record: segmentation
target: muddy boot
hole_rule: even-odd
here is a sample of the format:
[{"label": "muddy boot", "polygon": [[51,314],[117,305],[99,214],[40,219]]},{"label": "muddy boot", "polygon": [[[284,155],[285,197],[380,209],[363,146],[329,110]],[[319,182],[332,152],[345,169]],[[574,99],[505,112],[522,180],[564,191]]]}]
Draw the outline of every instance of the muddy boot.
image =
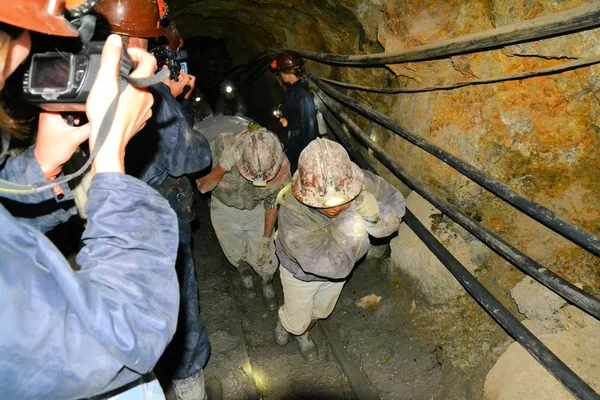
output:
[{"label": "muddy boot", "polygon": [[203,369],[188,378],[177,380],[173,380],[173,386],[177,400],[201,400],[206,399],[204,375],[203,374]]},{"label": "muddy boot", "polygon": [[275,343],[281,346],[285,346],[288,342],[290,337],[290,334],[283,327],[279,319],[280,318],[277,318],[276,325],[274,329],[274,337]]},{"label": "muddy boot", "polygon": [[249,265],[244,263],[240,263],[240,267],[238,269],[240,273],[242,285],[242,292],[245,297],[250,298],[256,298],[256,291],[254,286],[253,277],[254,274],[252,269]]},{"label": "muddy boot", "polygon": [[278,303],[277,298],[272,285],[273,275],[267,277],[261,277],[261,286],[263,298],[267,310],[272,311],[278,309]]},{"label": "muddy boot", "polygon": [[295,337],[298,347],[300,353],[305,360],[305,361],[310,362],[314,361],[318,359],[318,350],[316,345],[310,336],[308,330],[303,334]]},{"label": "muddy boot", "polygon": [[206,396],[207,400],[222,400],[223,390],[221,380],[213,376],[206,380]]}]

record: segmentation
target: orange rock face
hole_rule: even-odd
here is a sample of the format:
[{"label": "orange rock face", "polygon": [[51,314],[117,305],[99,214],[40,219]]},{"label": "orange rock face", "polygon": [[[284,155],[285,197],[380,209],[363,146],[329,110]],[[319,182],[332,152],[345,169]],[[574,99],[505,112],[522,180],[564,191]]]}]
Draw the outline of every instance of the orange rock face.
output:
[{"label": "orange rock face", "polygon": [[[600,235],[600,183],[599,86],[596,75],[600,67],[588,67],[558,74],[428,93],[396,95],[390,114],[412,131],[470,163],[561,216]],[[582,283],[589,292],[600,293],[600,260],[496,199],[443,163],[392,134],[378,131],[379,140],[407,170],[467,211],[481,216],[484,224],[541,262],[572,281]],[[581,1],[551,2],[487,2],[437,1],[423,2],[415,0],[397,4],[387,3],[377,37],[387,51],[400,50],[489,29],[578,6]],[[582,33],[439,60],[387,66],[396,74],[400,87],[427,87],[540,69],[563,63],[566,59],[595,55],[593,39],[600,39],[600,31],[591,30]]]}]

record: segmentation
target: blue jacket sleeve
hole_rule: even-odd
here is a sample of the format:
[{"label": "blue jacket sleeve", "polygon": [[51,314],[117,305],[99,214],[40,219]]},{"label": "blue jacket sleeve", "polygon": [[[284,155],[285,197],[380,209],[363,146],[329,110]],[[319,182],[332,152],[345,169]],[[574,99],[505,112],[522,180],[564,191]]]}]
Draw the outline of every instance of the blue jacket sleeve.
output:
[{"label": "blue jacket sleeve", "polygon": [[88,225],[83,237],[83,248],[77,257],[78,271],[73,271],[67,261],[45,236],[33,228],[14,219],[0,205],[0,240],[3,256],[0,260],[0,324],[4,329],[0,339],[0,398],[49,398],[72,399],[85,398],[107,392],[135,380],[152,369],[175,332],[179,303],[179,290],[174,268],[178,242],[177,218],[166,201],[155,191],[135,178],[120,174],[99,174],[92,180],[87,208]]},{"label": "blue jacket sleeve", "polygon": [[[134,153],[138,152],[141,157],[137,159],[133,158],[129,159],[127,171],[150,185],[161,184],[166,174],[176,177],[201,171],[210,165],[211,161],[210,145],[205,137],[194,130],[189,126],[178,102],[172,95],[167,85],[161,83],[151,87],[154,98],[153,116],[143,132],[136,136],[128,146]],[[129,165],[135,167],[144,166],[143,171],[137,173],[131,169]]]}]

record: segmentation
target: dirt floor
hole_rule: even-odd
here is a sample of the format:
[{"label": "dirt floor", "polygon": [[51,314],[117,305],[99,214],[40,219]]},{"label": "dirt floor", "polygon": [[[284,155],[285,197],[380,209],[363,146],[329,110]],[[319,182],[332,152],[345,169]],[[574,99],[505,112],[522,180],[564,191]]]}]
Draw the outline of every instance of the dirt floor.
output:
[{"label": "dirt floor", "polygon": [[[491,366],[510,342],[508,337],[474,301],[466,296],[442,307],[432,307],[423,304],[411,294],[410,283],[389,277],[389,259],[369,256],[359,264],[348,281],[328,325],[338,339],[338,343],[364,371],[372,389],[380,399],[481,399],[484,379]],[[197,201],[199,219],[194,234],[194,247],[200,291],[201,312],[207,327],[212,346],[212,354],[205,371],[205,377],[217,376],[222,381],[225,399],[356,399],[350,385],[318,326],[312,332],[320,352],[319,361],[308,364],[301,358],[293,341],[283,348],[273,343],[272,334],[276,313],[265,309],[259,292],[254,300],[241,297],[239,276],[223,255],[211,226],[206,200]],[[356,303],[368,295],[381,296],[379,302],[373,297],[360,307]],[[282,299],[280,282],[277,278],[275,285],[278,296]]]}]

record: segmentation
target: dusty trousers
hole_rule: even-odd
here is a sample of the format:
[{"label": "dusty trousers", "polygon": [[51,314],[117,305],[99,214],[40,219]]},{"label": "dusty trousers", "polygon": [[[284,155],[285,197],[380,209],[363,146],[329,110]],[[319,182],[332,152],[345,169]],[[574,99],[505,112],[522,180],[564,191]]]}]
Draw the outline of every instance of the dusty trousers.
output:
[{"label": "dusty trousers", "polygon": [[268,277],[274,274],[279,264],[275,251],[275,246],[272,246],[271,254],[267,262],[261,266],[257,262],[259,246],[264,234],[265,211],[262,204],[251,210],[241,210],[225,205],[212,195],[211,200],[211,221],[221,247],[229,262],[239,270],[240,262],[244,261],[253,267],[255,272],[262,277]]},{"label": "dusty trousers", "polygon": [[280,269],[280,275],[284,296],[284,303],[279,310],[279,318],[282,325],[287,332],[296,335],[302,335],[308,328],[312,320],[327,318],[333,310],[342,291],[345,281],[312,281],[308,282],[302,281],[294,277],[283,265]]},{"label": "dusty trousers", "polygon": [[190,377],[197,373],[206,365],[210,352],[210,345],[205,325],[201,319],[199,311],[198,289],[195,266],[192,251],[191,230],[187,215],[178,201],[176,192],[170,189],[164,196],[177,214],[179,231],[179,245],[176,263],[176,267],[180,288],[180,307],[176,333],[157,365],[157,370],[160,375],[167,375],[173,380],[182,380]]}]

